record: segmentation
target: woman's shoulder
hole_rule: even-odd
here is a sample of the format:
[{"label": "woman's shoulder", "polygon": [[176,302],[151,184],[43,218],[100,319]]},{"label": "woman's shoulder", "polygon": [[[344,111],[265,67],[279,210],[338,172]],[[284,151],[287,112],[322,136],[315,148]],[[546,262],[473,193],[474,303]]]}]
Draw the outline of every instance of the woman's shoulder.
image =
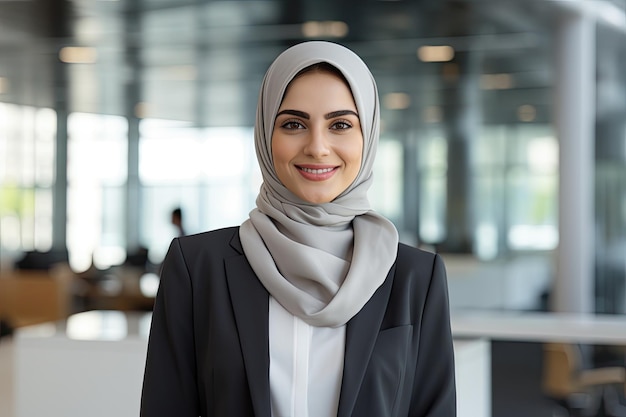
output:
[{"label": "woman's shoulder", "polygon": [[184,252],[209,250],[213,252],[230,251],[234,250],[241,253],[241,244],[239,238],[239,226],[228,227],[221,228],[181,237],[177,238],[181,247]]},{"label": "woman's shoulder", "polygon": [[195,240],[200,240],[223,239],[227,237],[231,237],[239,232],[239,226],[233,226],[227,227],[219,228],[198,233],[185,236],[180,238],[182,240],[188,239]]},{"label": "woman's shoulder", "polygon": [[436,253],[410,245],[403,243],[398,243],[398,249],[397,260],[409,261],[410,260],[422,262],[429,260],[432,263],[438,256]]},{"label": "woman's shoulder", "polygon": [[433,252],[400,243],[394,271],[391,277],[393,281],[391,298],[400,299],[407,294],[413,294],[406,300],[411,300],[414,306],[424,305],[429,294],[440,294],[446,291],[447,286],[446,281],[446,271],[441,256]]},{"label": "woman's shoulder", "polygon": [[412,275],[417,272],[419,276],[423,274],[428,276],[442,272],[441,270],[445,271],[442,258],[436,253],[409,245],[403,243],[399,243],[396,261],[396,274],[407,275]]}]

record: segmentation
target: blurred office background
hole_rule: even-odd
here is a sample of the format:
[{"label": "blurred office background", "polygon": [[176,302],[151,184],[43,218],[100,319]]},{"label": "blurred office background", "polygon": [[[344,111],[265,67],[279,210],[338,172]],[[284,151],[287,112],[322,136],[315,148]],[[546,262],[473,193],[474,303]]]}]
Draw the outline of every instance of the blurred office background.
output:
[{"label": "blurred office background", "polygon": [[[5,277],[36,264],[63,275],[72,299],[69,313],[90,308],[149,309],[155,272],[176,230],[169,220],[172,209],[182,207],[187,234],[241,223],[253,206],[260,181],[251,135],[258,90],[267,65],[287,46],[309,39],[326,39],[342,43],[360,54],[378,81],[381,102],[382,132],[370,203],[395,223],[405,242],[435,250],[446,257],[452,310],[539,311],[622,314],[626,311],[626,11],[625,0],[270,0],[238,1],[188,0],[0,0],[0,271]],[[142,295],[117,304],[111,298],[122,294],[123,266],[141,266]]]}]

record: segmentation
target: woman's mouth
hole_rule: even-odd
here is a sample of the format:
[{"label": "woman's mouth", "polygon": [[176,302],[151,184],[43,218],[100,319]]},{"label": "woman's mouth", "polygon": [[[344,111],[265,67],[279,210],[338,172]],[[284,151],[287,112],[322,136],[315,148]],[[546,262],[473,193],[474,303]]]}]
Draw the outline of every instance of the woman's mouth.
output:
[{"label": "woman's mouth", "polygon": [[327,179],[333,176],[337,168],[338,167],[329,167],[317,168],[302,166],[296,166],[301,175],[305,178],[309,180],[316,181],[322,181]]},{"label": "woman's mouth", "polygon": [[315,174],[321,174],[332,171],[335,168],[327,168],[315,169],[303,167],[301,167],[299,168],[308,173]]}]

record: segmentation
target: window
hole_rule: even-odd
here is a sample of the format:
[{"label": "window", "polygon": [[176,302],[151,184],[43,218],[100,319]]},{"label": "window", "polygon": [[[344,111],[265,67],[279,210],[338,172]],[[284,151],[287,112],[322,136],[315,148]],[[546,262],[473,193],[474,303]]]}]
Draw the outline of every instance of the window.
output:
[{"label": "window", "polygon": [[71,113],[68,119],[68,175],[67,208],[68,212],[67,243],[72,269],[79,271],[87,269],[91,264],[92,260],[97,267],[104,268],[122,263],[125,256],[124,218],[125,214],[125,186],[127,175],[127,140],[128,124],[124,117],[81,113]]},{"label": "window", "polygon": [[31,250],[45,251],[50,249],[52,244],[52,187],[54,180],[54,169],[56,122],[56,113],[50,109],[0,103],[0,246],[4,256]]}]

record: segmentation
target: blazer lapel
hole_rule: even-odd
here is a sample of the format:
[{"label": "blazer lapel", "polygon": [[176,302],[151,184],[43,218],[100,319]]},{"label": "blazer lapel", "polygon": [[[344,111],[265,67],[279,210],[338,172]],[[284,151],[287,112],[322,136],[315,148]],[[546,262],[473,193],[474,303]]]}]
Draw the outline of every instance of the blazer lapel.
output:
[{"label": "blazer lapel", "polygon": [[370,357],[373,350],[388,303],[395,272],[395,264],[391,269],[384,283],[374,294],[357,315],[352,318],[347,324],[346,335],[346,343],[344,363],[344,370],[341,390],[338,411],[338,417],[347,417],[351,416]]},{"label": "blazer lapel", "polygon": [[244,255],[237,235],[231,243],[242,255],[225,259],[225,265],[231,301],[232,303],[243,355],[255,416],[260,417],[270,417],[271,412],[270,401],[269,372],[269,334],[268,325],[269,295],[254,273]]}]

